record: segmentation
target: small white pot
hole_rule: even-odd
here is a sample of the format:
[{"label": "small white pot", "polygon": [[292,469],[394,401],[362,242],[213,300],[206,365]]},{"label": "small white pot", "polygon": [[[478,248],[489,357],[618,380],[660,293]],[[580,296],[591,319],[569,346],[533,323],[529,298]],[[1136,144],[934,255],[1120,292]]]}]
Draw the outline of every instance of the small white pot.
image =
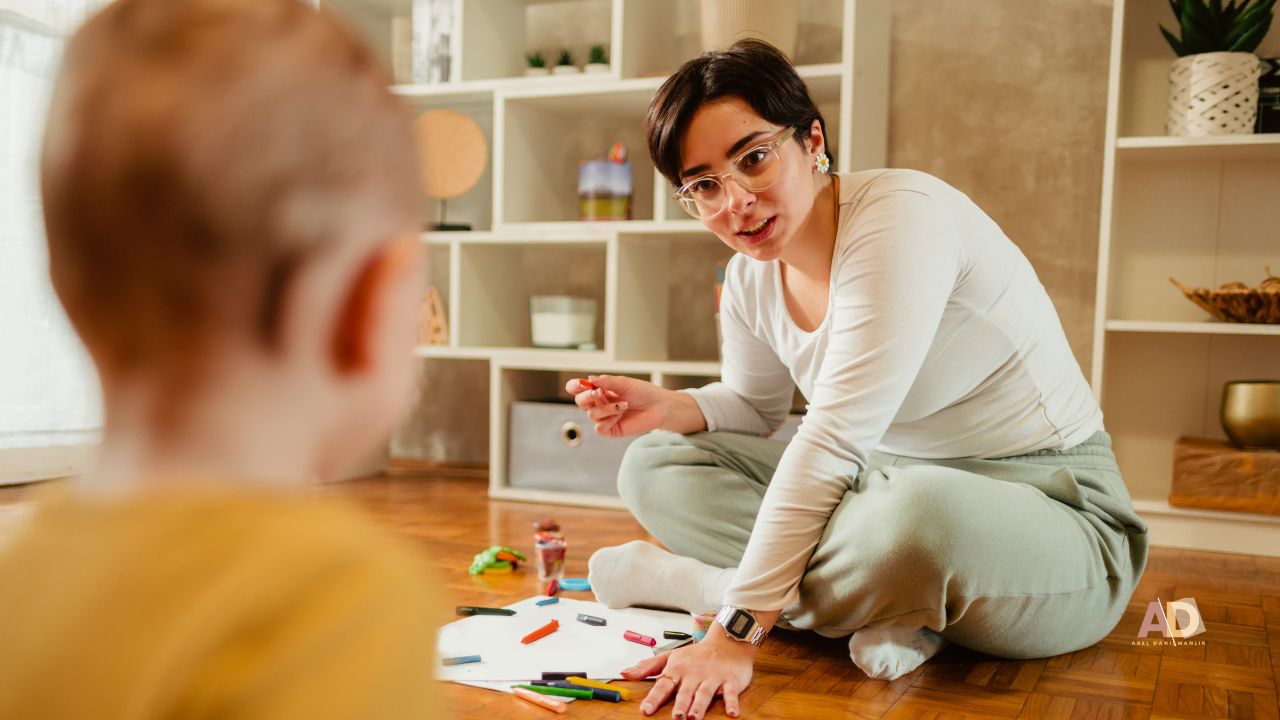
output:
[{"label": "small white pot", "polygon": [[530,77],[537,77],[548,76],[549,72],[548,68],[542,67],[529,67],[525,69],[524,75]]},{"label": "small white pot", "polygon": [[611,67],[610,64],[604,63],[589,63],[584,66],[583,70],[585,73],[592,74],[606,73],[610,72]]},{"label": "small white pot", "polygon": [[579,74],[582,72],[578,67],[570,65],[556,65],[551,70],[552,75],[572,75]]},{"label": "small white pot", "polygon": [[1169,135],[1196,137],[1200,136],[1250,134],[1254,133],[1259,93],[1260,60],[1253,53],[1233,52],[1214,52],[1179,57],[1172,65],[1169,78],[1166,130]]}]

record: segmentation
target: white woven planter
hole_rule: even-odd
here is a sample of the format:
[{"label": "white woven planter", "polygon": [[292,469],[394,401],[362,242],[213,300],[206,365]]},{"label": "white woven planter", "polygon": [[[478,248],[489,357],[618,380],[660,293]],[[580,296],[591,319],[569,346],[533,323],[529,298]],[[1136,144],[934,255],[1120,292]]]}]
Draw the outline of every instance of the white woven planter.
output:
[{"label": "white woven planter", "polygon": [[796,2],[781,0],[701,0],[701,38],[704,50],[725,49],[735,41],[748,37],[754,37],[766,40],[790,57],[794,57],[798,28],[798,11]]},{"label": "white woven planter", "polygon": [[1175,136],[1194,136],[1250,134],[1254,131],[1259,91],[1260,61],[1253,53],[1213,52],[1180,57],[1172,65],[1169,78],[1168,110],[1166,126],[1167,134]]}]

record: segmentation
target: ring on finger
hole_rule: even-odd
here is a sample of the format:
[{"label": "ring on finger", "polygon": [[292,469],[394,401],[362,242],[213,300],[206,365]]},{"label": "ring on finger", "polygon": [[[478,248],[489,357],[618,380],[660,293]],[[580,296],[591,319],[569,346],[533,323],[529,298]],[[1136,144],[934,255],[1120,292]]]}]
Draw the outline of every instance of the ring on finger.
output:
[{"label": "ring on finger", "polygon": [[669,680],[673,682],[674,685],[679,683],[678,679],[671,675],[667,674],[663,674],[659,676],[658,681],[665,679]]}]

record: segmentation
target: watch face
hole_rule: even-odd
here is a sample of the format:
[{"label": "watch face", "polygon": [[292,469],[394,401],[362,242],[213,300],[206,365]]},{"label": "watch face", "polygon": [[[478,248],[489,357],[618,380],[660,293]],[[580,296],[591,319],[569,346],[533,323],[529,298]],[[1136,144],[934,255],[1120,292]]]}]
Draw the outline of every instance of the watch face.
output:
[{"label": "watch face", "polygon": [[752,622],[750,616],[744,613],[738,612],[731,619],[727,629],[733,636],[744,637]]}]

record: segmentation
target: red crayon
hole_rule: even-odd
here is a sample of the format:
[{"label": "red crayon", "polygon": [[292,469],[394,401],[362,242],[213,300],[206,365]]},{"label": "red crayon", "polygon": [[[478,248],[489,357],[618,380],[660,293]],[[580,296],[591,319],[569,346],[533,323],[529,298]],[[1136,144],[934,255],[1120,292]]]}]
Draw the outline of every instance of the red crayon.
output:
[{"label": "red crayon", "polygon": [[553,619],[546,625],[528,634],[521,640],[522,644],[529,644],[538,640],[554,632],[559,629],[559,625],[558,621]]},{"label": "red crayon", "polygon": [[651,647],[656,646],[656,639],[652,637],[637,633],[633,631],[628,630],[624,632],[624,637],[626,640]]},{"label": "red crayon", "polygon": [[598,389],[597,385],[591,381],[587,379],[579,379],[578,382],[580,386],[585,388],[589,390],[593,390]]}]

